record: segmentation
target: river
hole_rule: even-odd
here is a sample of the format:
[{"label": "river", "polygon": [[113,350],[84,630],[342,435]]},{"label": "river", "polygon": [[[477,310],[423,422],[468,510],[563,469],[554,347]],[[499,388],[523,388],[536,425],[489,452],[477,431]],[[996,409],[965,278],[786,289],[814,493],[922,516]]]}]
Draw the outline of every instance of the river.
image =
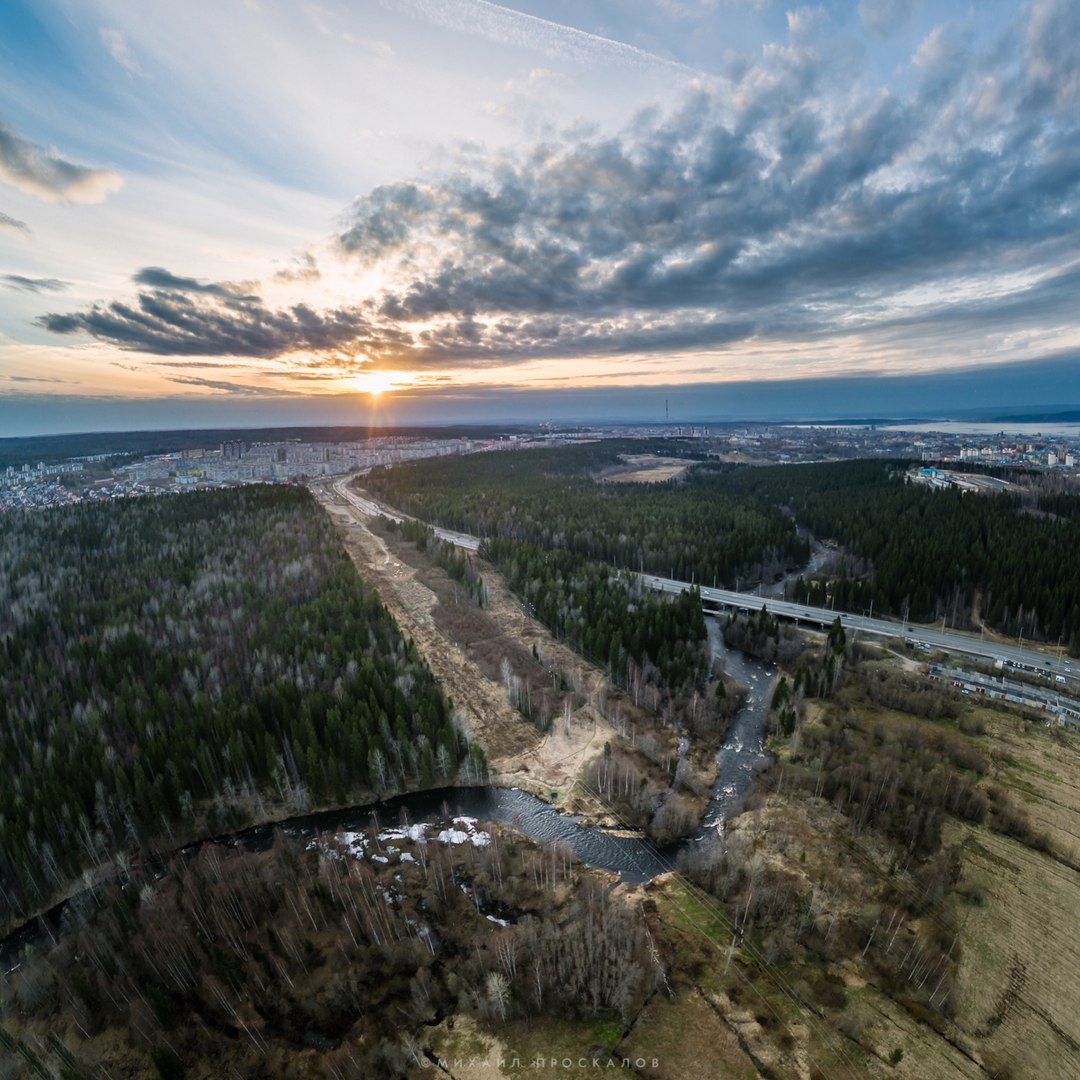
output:
[{"label": "river", "polygon": [[[515,788],[470,787],[441,789],[398,796],[376,804],[295,817],[274,825],[256,826],[216,840],[255,851],[268,849],[278,827],[292,838],[308,841],[322,834],[357,832],[377,823],[381,828],[403,823],[447,823],[454,815],[499,822],[537,841],[566,843],[584,864],[617,873],[624,882],[643,882],[674,868],[680,847],[660,850],[644,837],[583,824],[578,817],[561,812],[537,797]],[[721,661],[727,673],[748,690],[746,701],[734,717],[718,756],[718,775],[699,828],[683,845],[699,843],[738,812],[759,771],[767,762],[764,745],[768,708],[776,678],[776,667],[725,647],[718,619],[707,616],[708,641],[713,658]],[[52,934],[64,932],[73,920],[80,896],[62,903],[0,942],[0,972],[8,973],[17,966],[25,948]],[[179,851],[194,852],[197,844]]]}]

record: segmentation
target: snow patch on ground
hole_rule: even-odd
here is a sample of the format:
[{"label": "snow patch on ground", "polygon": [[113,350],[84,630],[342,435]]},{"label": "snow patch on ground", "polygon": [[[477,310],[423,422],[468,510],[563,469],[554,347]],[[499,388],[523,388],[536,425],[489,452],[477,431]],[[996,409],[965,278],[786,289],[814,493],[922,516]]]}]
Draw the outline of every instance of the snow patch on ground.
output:
[{"label": "snow patch on ground", "polygon": [[453,828],[441,830],[436,839],[441,842],[454,844],[471,843],[478,848],[491,844],[491,835],[487,832],[476,828],[477,822],[475,818],[461,817],[454,817],[453,822]]},{"label": "snow patch on ground", "polygon": [[456,845],[470,843],[477,848],[491,845],[492,838],[490,833],[477,827],[477,818],[459,816],[452,819],[451,826],[435,832],[435,827],[425,823],[385,829],[378,833],[376,839],[379,844],[386,844],[386,854],[368,854],[369,837],[364,833],[352,831],[336,832],[329,842],[314,839],[307,844],[308,851],[319,847],[330,857],[339,859],[350,856],[356,859],[367,858],[385,864],[390,862],[390,856],[396,856],[398,862],[416,862],[415,856],[388,841],[423,843],[433,840],[442,843]]}]

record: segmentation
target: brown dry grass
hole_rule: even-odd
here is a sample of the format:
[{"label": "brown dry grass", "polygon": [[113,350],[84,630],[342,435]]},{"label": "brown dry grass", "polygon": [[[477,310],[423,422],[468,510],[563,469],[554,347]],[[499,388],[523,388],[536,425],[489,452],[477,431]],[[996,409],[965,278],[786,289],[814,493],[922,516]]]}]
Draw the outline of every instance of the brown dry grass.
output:
[{"label": "brown dry grass", "polygon": [[[904,1077],[922,1080],[955,1080],[985,1076],[976,1062],[867,981],[866,972],[855,957],[829,967],[845,982],[848,1002],[844,1012],[865,1022],[857,1040],[845,1037],[837,1028],[841,1013],[810,1002],[809,971],[800,959],[773,967],[760,964],[761,954],[736,948],[732,970],[722,975],[730,933],[726,920],[718,917],[719,905],[685,889],[676,879],[661,879],[649,887],[686,967],[705,966],[695,979],[708,998],[742,1036],[745,1047],[778,1077]],[[890,871],[891,848],[867,831],[852,845],[848,820],[827,801],[796,793],[769,795],[760,806],[730,821],[727,830],[729,845],[743,843],[766,867],[802,878],[800,892],[813,895],[812,907],[821,926],[835,919],[838,927],[853,924]],[[889,1054],[898,1047],[905,1053],[899,1065],[889,1064]],[[750,975],[750,983],[733,972],[740,963]]]},{"label": "brown dry grass", "polygon": [[662,994],[656,995],[641,1012],[631,1033],[618,1047],[620,1057],[646,1060],[647,1067],[640,1071],[645,1075],[671,1080],[693,1077],[703,1080],[755,1077],[759,1075],[751,1059],[740,1046],[731,1024],[721,1017],[704,994],[689,986],[681,988],[674,1000]]},{"label": "brown dry grass", "polygon": [[[960,852],[963,867],[957,891],[949,902],[963,926],[958,945],[960,965],[953,994],[955,1020],[940,1034],[879,989],[856,955],[830,966],[847,985],[846,1014],[864,1022],[857,1040],[841,1039],[842,1053],[812,1030],[795,1046],[820,1064],[823,1053],[834,1053],[839,1075],[889,1076],[931,1078],[988,1077],[1068,1078],[1076,1075],[1080,1052],[1080,939],[1075,930],[1080,903],[1080,875],[1075,868],[1080,819],[1080,737],[972,705],[986,722],[986,734],[975,740],[991,763],[991,780],[1024,805],[1037,829],[1047,833],[1054,853],[1046,855],[988,829],[947,820],[942,845]],[[813,907],[822,917],[853,926],[887,881],[912,884],[892,860],[893,848],[868,830],[853,838],[849,821],[827,802],[781,784],[781,794],[769,794],[759,806],[728,823],[728,845],[741,843],[767,868],[802,878],[800,893],[814,892]],[[780,1053],[778,1026],[757,1030],[750,1025],[743,1029],[748,1047],[779,1076],[798,1075],[798,1061]],[[755,976],[756,988],[781,1011],[792,1006],[771,974],[797,991],[804,973],[799,961]],[[712,972],[699,980],[734,1018],[747,1001],[746,994],[726,1003],[719,959],[711,958]],[[697,927],[703,941],[709,928],[708,912],[691,908],[677,919]],[[912,717],[869,706],[860,709],[883,722],[920,723]],[[791,1009],[789,1038],[808,1011]],[[703,946],[690,950],[687,937],[684,956],[700,964]],[[828,1011],[821,1019],[834,1035],[839,1016]],[[896,1066],[887,1059],[896,1047],[905,1053]],[[816,704],[806,722],[813,723],[821,707]],[[968,898],[981,893],[986,902],[981,906]]]},{"label": "brown dry grass", "polygon": [[466,1080],[501,1080],[506,1074],[499,1066],[499,1061],[508,1058],[507,1047],[490,1033],[480,1030],[475,1018],[465,1014],[455,1014],[451,1019],[443,1021],[432,1030],[430,1038],[431,1049],[441,1063],[441,1068],[428,1061],[423,1068],[410,1069],[410,1076],[451,1075]]},{"label": "brown dry grass", "polygon": [[692,463],[684,459],[664,458],[647,455],[624,455],[623,460],[626,464],[626,468],[619,471],[608,473],[602,478],[606,481],[617,483],[653,483],[666,481],[682,475]]}]

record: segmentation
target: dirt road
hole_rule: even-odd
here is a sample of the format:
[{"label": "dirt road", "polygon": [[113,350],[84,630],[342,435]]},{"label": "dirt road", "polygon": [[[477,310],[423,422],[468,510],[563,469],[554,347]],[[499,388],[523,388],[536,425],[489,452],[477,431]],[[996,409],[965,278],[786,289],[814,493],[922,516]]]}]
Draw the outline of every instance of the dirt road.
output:
[{"label": "dirt road", "polygon": [[[565,799],[581,771],[617,734],[602,714],[608,684],[603,673],[554,640],[545,628],[527,615],[492,567],[485,565],[482,572],[488,593],[488,605],[471,613],[467,640],[453,640],[439,627],[438,606],[453,595],[454,586],[445,573],[420,554],[410,556],[414,566],[393,550],[378,532],[378,525],[363,512],[364,500],[342,504],[329,491],[315,491],[339,529],[345,547],[363,578],[375,587],[404,634],[411,638],[454,704],[462,728],[485,747],[492,771],[499,781]],[[505,685],[487,675],[469,653],[538,656],[567,675],[584,703],[572,711],[568,724],[559,718],[546,736],[511,705]],[[574,802],[582,806],[581,792],[576,792]]]}]

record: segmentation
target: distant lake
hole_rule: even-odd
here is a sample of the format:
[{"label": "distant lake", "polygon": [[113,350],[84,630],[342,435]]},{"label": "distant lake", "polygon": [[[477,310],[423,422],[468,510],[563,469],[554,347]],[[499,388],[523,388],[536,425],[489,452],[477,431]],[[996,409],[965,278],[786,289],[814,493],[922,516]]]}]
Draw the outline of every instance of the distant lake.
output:
[{"label": "distant lake", "polygon": [[982,423],[962,421],[937,421],[939,422],[878,425],[878,430],[900,431],[918,433],[938,433],[952,435],[972,434],[987,435],[995,435],[1000,432],[1031,438],[1041,435],[1080,441],[1080,423],[1076,422],[1019,423],[999,422]]}]

